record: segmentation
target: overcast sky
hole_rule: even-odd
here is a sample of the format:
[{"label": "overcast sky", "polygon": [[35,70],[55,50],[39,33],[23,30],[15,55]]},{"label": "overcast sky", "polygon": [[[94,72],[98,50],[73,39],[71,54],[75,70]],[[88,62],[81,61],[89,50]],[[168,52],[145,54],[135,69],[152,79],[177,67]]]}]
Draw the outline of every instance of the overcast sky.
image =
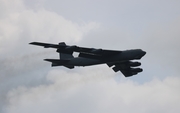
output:
[{"label": "overcast sky", "polygon": [[[0,113],[91,113],[117,113],[121,112],[128,113],[180,113],[180,63],[179,61],[180,53],[179,51],[180,47],[180,1],[178,0],[116,0],[40,0],[0,0]],[[34,46],[27,44],[34,41],[38,41],[52,43],[66,42],[66,44],[97,48],[121,50],[132,49],[142,49],[148,53],[141,59],[142,67],[144,71],[136,76],[125,78],[120,72],[116,73],[106,65],[102,65],[87,67],[77,67],[72,70],[67,69],[63,67],[58,67],[52,68],[48,62],[44,62],[43,59],[48,58],[59,58],[54,49],[45,49],[41,47]]]}]

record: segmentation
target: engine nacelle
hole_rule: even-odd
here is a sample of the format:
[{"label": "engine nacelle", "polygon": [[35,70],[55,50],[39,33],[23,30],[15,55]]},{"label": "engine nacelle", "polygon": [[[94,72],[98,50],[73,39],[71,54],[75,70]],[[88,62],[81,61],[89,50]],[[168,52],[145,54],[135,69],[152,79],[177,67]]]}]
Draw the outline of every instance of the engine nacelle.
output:
[{"label": "engine nacelle", "polygon": [[132,68],[131,71],[137,73],[142,72],[144,70],[140,68]]},{"label": "engine nacelle", "polygon": [[130,66],[134,67],[139,66],[142,64],[139,62],[130,62]]}]

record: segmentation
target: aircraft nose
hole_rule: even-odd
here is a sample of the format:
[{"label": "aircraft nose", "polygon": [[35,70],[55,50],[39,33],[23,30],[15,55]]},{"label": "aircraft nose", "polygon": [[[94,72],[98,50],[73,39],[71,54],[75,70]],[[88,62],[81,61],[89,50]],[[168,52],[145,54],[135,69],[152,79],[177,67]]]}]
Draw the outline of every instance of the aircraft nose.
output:
[{"label": "aircraft nose", "polygon": [[135,59],[141,59],[146,53],[146,52],[140,49],[139,48],[137,52],[136,50],[136,54]]},{"label": "aircraft nose", "polygon": [[145,51],[142,51],[142,56],[143,56],[147,53]]}]

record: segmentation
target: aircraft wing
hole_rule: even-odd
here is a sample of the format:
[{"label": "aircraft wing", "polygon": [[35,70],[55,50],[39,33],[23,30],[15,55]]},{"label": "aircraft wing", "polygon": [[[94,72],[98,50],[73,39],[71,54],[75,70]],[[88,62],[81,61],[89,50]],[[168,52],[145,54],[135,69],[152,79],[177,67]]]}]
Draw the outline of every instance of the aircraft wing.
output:
[{"label": "aircraft wing", "polygon": [[57,48],[57,49],[61,47],[61,48],[64,47],[65,47],[65,43],[64,42],[60,43],[58,44],[60,45],[56,44],[52,44],[46,43],[36,42],[32,42],[28,44],[30,44],[39,46],[43,46],[45,48]]},{"label": "aircraft wing", "polygon": [[128,77],[138,74],[138,73],[144,71],[140,68],[133,68],[141,65],[141,63],[137,62],[127,61],[123,61],[125,62],[121,62],[107,63],[107,64],[109,67],[114,66],[112,69],[116,72],[119,71],[121,71],[124,76],[127,77]]},{"label": "aircraft wing", "polygon": [[55,48],[58,50],[56,51],[60,53],[63,52],[61,53],[66,52],[76,52],[83,53],[89,55],[87,54],[100,56],[107,55],[113,55],[121,53],[121,51],[111,50],[97,49],[93,48],[79,47],[74,45],[72,46],[67,45],[63,42],[62,42],[58,44],[40,43],[42,42],[32,42],[28,44],[30,44],[39,46],[43,46],[45,48]]}]

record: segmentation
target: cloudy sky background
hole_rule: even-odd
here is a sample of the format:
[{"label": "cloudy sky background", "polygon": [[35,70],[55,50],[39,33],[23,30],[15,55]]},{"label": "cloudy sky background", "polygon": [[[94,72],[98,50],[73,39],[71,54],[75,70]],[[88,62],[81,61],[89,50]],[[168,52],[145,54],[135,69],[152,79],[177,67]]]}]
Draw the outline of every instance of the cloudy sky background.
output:
[{"label": "cloudy sky background", "polygon": [[[180,61],[179,63],[180,53],[179,51],[180,47],[180,1],[176,0],[135,0],[75,0],[56,0],[52,1],[48,0],[0,0],[0,113],[38,113],[42,112],[47,113],[68,113],[72,112],[77,113],[117,113],[122,112],[129,113],[133,112],[142,113],[157,113],[161,112],[166,113],[179,113],[180,109]],[[120,50],[141,48],[147,52],[146,56],[141,60],[144,71],[136,76],[125,78],[120,72],[115,73],[105,65],[80,68],[76,68],[73,70],[69,70],[63,67],[50,68],[50,63],[42,61],[45,58],[58,58],[58,54],[52,49],[46,49],[27,44],[34,41],[54,43],[65,42],[70,45]]]}]

